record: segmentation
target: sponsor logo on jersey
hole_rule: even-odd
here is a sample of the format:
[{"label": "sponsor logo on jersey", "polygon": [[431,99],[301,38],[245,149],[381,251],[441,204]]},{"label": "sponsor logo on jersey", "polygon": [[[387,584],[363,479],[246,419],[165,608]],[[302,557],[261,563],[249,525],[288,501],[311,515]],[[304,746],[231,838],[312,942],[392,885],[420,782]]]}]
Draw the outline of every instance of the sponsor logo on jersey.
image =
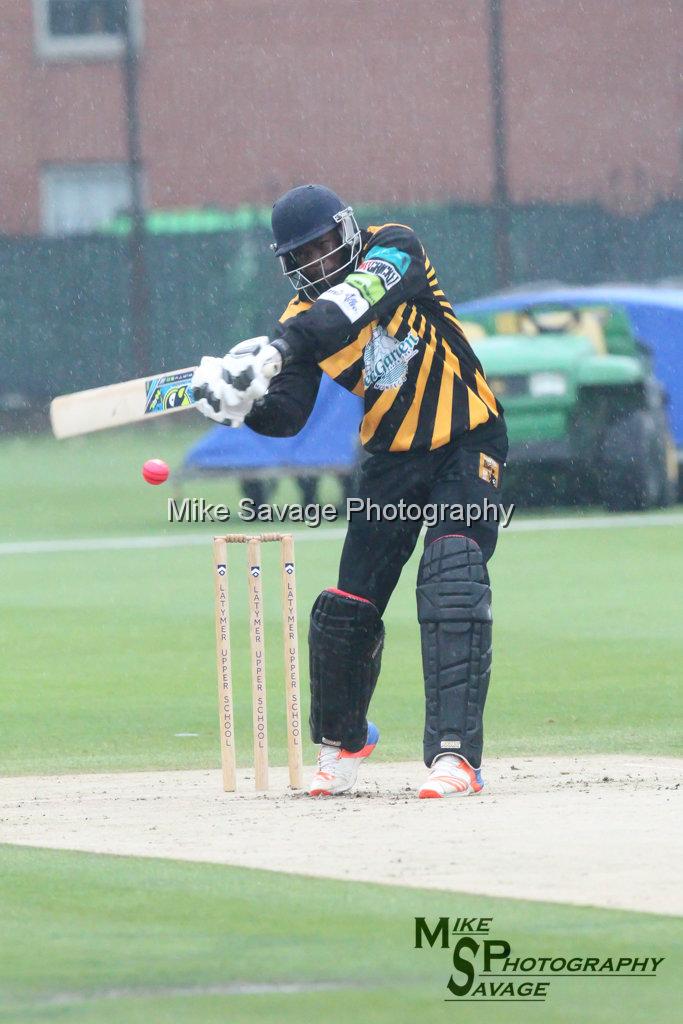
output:
[{"label": "sponsor logo on jersey", "polygon": [[402,279],[401,275],[392,264],[384,260],[372,258],[364,260],[357,270],[372,274],[380,278],[384,283],[387,290],[399,283]]},{"label": "sponsor logo on jersey", "polygon": [[374,246],[367,253],[365,259],[367,260],[376,259],[388,262],[395,267],[399,274],[403,276],[407,270],[411,262],[411,257],[406,253],[399,250],[395,247]]},{"label": "sponsor logo on jersey", "polygon": [[364,351],[364,383],[366,389],[373,387],[379,390],[385,390],[401,386],[406,380],[408,369],[408,362],[416,354],[420,340],[418,336],[412,332],[405,338],[400,341],[389,335],[382,327],[376,327]]},{"label": "sponsor logo on jersey", "polygon": [[338,306],[351,323],[360,319],[369,308],[369,304],[358,289],[345,282],[328,289],[320,296],[320,300],[332,302]]}]

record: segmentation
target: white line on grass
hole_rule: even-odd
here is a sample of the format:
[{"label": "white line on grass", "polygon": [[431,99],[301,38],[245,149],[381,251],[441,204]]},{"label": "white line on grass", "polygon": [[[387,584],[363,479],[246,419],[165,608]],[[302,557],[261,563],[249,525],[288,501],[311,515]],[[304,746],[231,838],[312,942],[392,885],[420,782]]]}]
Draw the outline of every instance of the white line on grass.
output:
[{"label": "white line on grass", "polygon": [[509,529],[513,532],[526,532],[559,531],[588,529],[635,528],[639,527],[678,526],[683,525],[683,512],[673,512],[671,513],[640,513],[562,517],[535,518],[512,520]]},{"label": "white line on grass", "polygon": [[274,994],[279,995],[292,995],[311,992],[351,989],[367,989],[375,987],[377,983],[349,981],[342,979],[338,981],[308,982],[256,983],[240,982],[191,986],[157,987],[134,987],[105,989],[88,992],[66,991],[38,996],[31,1008],[81,1005],[102,1000],[108,1000],[219,996],[242,996]]},{"label": "white line on grass", "polygon": [[[154,549],[205,546],[216,531],[181,536],[157,535],[130,537],[85,538],[6,542],[0,544],[0,556],[88,551]],[[607,516],[597,515],[584,516],[535,518],[512,520],[508,529],[513,533],[575,530],[679,526],[683,526],[683,512],[666,513],[639,513]],[[287,531],[293,533],[297,543],[320,540],[340,540],[346,536],[346,528],[326,528],[321,530],[313,529]],[[263,523],[263,530],[276,528],[276,524]]]}]

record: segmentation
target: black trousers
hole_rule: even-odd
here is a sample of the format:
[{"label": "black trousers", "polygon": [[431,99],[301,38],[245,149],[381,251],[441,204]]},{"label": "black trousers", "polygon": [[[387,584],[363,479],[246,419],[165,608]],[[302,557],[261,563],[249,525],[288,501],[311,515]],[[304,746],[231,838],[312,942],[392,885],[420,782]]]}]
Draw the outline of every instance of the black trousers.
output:
[{"label": "black trousers", "polygon": [[[373,602],[382,615],[395,588],[404,565],[413,553],[426,515],[428,527],[425,539],[425,547],[442,535],[459,534],[469,537],[478,544],[487,563],[495,550],[498,533],[498,518],[490,514],[468,524],[451,506],[477,506],[482,510],[501,501],[502,468],[507,454],[507,437],[503,423],[493,432],[488,426],[484,435],[474,431],[452,445],[426,453],[383,453],[369,456],[361,466],[357,497],[387,510],[388,515],[379,516],[364,504],[363,511],[350,513],[347,533],[340,564],[338,588]],[[500,468],[497,488],[481,476],[481,453],[495,459]],[[418,505],[426,514],[412,521],[397,517],[391,521],[392,511],[401,501],[405,507]],[[433,506],[448,506],[448,511],[432,525]]]}]

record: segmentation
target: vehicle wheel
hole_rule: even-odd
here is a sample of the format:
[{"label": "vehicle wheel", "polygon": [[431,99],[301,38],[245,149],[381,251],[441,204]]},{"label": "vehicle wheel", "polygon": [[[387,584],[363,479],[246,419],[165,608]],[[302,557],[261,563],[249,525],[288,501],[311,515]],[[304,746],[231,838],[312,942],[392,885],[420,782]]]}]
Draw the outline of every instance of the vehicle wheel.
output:
[{"label": "vehicle wheel", "polygon": [[609,511],[623,511],[640,510],[655,507],[660,504],[668,483],[665,440],[658,430],[654,417],[647,410],[637,410],[611,424],[606,432],[602,447],[600,486],[602,501]]},{"label": "vehicle wheel", "polygon": [[601,503],[601,494],[595,472],[584,460],[570,459],[565,472],[565,493],[566,503],[571,507],[579,507],[589,505],[595,505]]}]

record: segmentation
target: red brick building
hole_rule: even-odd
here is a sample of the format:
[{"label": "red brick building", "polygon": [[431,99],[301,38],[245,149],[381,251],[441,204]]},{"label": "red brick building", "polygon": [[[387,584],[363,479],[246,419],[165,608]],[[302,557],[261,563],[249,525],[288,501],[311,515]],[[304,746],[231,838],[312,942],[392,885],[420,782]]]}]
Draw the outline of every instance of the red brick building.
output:
[{"label": "red brick building", "polygon": [[[491,90],[488,67],[489,0],[274,0],[132,0],[139,45],[139,103],[147,202],[151,207],[232,206],[242,203],[270,203],[280,191],[302,180],[324,180],[353,201],[416,202],[455,200],[488,203],[492,187]],[[624,210],[645,208],[659,197],[682,196],[683,108],[681,68],[683,12],[679,0],[502,0],[510,188],[514,201],[575,201],[595,199]],[[121,68],[120,0],[0,0],[0,233],[66,232],[91,225],[127,203],[125,110]]]}]

